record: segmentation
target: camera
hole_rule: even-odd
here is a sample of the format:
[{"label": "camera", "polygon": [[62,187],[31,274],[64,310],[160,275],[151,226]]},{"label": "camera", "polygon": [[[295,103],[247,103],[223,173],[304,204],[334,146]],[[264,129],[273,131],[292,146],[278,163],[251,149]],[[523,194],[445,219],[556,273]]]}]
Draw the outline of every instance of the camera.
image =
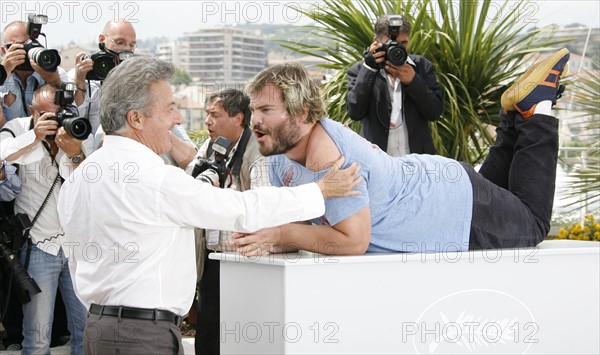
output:
[{"label": "camera", "polygon": [[226,165],[230,151],[233,145],[231,141],[224,137],[220,136],[212,143],[211,147],[214,152],[214,159],[210,160],[206,159],[198,159],[198,161],[195,165],[192,174],[193,177],[207,183],[213,184],[213,183],[218,182],[220,187],[223,188],[231,184],[231,175],[229,170]]},{"label": "camera", "polygon": [[7,78],[7,73],[3,65],[1,63],[0,65],[0,86],[4,84],[4,83]]},{"label": "camera", "polygon": [[28,303],[33,295],[40,293],[41,290],[35,281],[29,275],[20,263],[17,254],[23,244],[23,238],[24,232],[31,228],[32,224],[27,215],[21,213],[11,216],[6,216],[0,215],[0,265],[13,280],[16,286],[16,293],[19,300],[22,304]]},{"label": "camera", "polygon": [[117,52],[106,49],[104,43],[99,43],[99,50],[89,55],[82,56],[82,61],[89,58],[93,60],[93,69],[87,73],[86,80],[97,80],[101,81],[105,79],[109,72],[122,61],[133,56],[133,52],[127,51]]},{"label": "camera", "polygon": [[[47,49],[41,44],[37,40],[40,34],[46,36],[41,31],[42,25],[46,24],[48,20],[48,17],[44,15],[39,15],[29,14],[28,17],[27,28],[29,39],[23,43],[23,48],[26,52],[25,62],[16,67],[15,70],[28,71],[34,71],[30,63],[30,59],[32,60],[44,70],[50,72],[54,72],[61,63],[61,59],[57,50],[53,49]],[[7,44],[6,49],[10,48],[11,44]]]},{"label": "camera", "polygon": [[[404,45],[396,41],[397,37],[400,33],[403,22],[402,16],[394,15],[388,15],[388,34],[390,39],[379,48],[378,52],[383,50],[386,54],[385,59],[390,61],[393,66],[402,66],[406,61],[408,57],[408,54]],[[380,64],[382,70],[385,66],[385,61]]]},{"label": "camera", "polygon": [[[54,103],[60,106],[60,109],[54,117],[48,118],[57,122],[59,127],[64,127],[65,131],[71,136],[79,140],[85,140],[92,132],[92,127],[88,119],[80,117],[74,112],[73,108],[77,109],[73,106],[74,97],[77,87],[75,83],[62,83],[60,87],[56,91]],[[49,140],[54,140],[55,136],[49,134],[46,138]]]}]

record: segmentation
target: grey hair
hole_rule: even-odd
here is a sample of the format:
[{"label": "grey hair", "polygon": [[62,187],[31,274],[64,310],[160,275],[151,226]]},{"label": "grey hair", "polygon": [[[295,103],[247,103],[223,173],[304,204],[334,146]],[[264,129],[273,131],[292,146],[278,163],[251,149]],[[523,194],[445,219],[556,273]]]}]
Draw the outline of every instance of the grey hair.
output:
[{"label": "grey hair", "polygon": [[100,121],[105,134],[120,133],[127,129],[127,113],[132,110],[142,111],[146,113],[152,104],[153,94],[149,85],[163,80],[170,81],[175,72],[175,67],[170,63],[144,56],[129,58],[110,71],[103,84],[100,102]]},{"label": "grey hair", "polygon": [[320,92],[319,87],[310,77],[304,66],[297,63],[288,63],[271,66],[263,70],[253,78],[246,88],[246,90],[252,101],[252,96],[269,83],[273,84],[281,90],[286,110],[291,117],[296,117],[302,114],[305,108],[308,109],[307,123],[314,123],[323,119],[326,115],[325,107]]},{"label": "grey hair", "polygon": [[[389,36],[388,29],[389,24],[388,15],[385,15],[378,18],[375,23],[374,28],[375,35],[379,38],[383,35]],[[409,20],[402,14],[394,15],[395,16],[402,16],[402,25],[400,28],[400,33],[405,33],[410,34],[411,30],[411,25]]]}]

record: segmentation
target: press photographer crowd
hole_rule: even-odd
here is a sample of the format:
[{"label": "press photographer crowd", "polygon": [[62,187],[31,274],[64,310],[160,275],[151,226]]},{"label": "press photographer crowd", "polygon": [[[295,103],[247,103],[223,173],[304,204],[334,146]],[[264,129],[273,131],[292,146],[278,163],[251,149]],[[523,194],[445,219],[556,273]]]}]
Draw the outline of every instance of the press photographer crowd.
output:
[{"label": "press photographer crowd", "polygon": [[[259,193],[240,194],[251,187],[268,186],[268,179],[250,125],[249,98],[240,90],[223,90],[206,98],[206,124],[211,138],[198,150],[181,126],[181,116],[174,103],[170,83],[175,67],[150,58],[134,57],[136,33],[132,24],[122,19],[106,23],[98,37],[98,52],[77,54],[74,68],[67,73],[61,67],[61,54],[39,42],[48,18],[43,15],[29,15],[26,22],[16,21],[5,25],[2,35],[0,154],[3,163],[0,177],[1,219],[0,251],[2,268],[0,296],[1,350],[20,350],[22,354],[49,354],[52,347],[69,343],[72,354],[139,353],[182,353],[180,325],[190,310],[196,314],[196,349],[199,354],[219,353],[219,282],[218,265],[208,261],[208,253],[220,251],[231,230],[251,232],[263,228],[322,215],[324,198],[348,196],[358,183],[356,166],[342,170],[332,168],[331,173],[312,186],[294,189],[270,188]],[[108,222],[97,230],[92,227],[86,232],[92,239],[70,238],[74,222],[60,210],[85,208],[83,202],[65,202],[67,185],[79,165],[88,162],[101,151],[108,154],[110,165],[91,163],[100,169],[95,186],[100,187],[109,172],[116,181],[143,188],[109,202],[94,198],[95,221],[100,224],[108,217],[120,225],[118,233]],[[72,253],[97,245],[99,255],[107,253],[106,243],[134,251],[130,255],[135,262],[113,274],[111,261],[104,269],[102,260],[96,260],[92,280],[78,281],[75,265],[81,265]],[[133,339],[123,332],[112,339],[106,319],[127,320],[148,331]],[[128,219],[119,213],[150,206],[157,196],[165,200],[141,215],[142,220],[120,224]],[[123,293],[118,290],[116,275],[135,275],[141,272],[159,279],[128,280]],[[189,212],[167,218],[145,233],[138,223],[154,224],[158,216],[183,209]],[[85,327],[98,327],[106,330],[100,339],[89,339]],[[143,187],[163,180],[167,173],[172,184],[149,190]],[[229,206],[215,212],[211,205],[221,205],[224,200]],[[111,194],[115,187],[112,183],[101,194]],[[161,265],[164,257],[171,260],[169,268]],[[166,294],[154,291],[155,287],[167,290]],[[144,346],[132,348],[131,341]],[[335,175],[337,181],[324,184]],[[122,66],[121,74],[116,73],[116,66]],[[129,236],[111,241],[116,235]],[[153,255],[161,249],[166,255]],[[127,150],[136,154],[128,157]]]},{"label": "press photographer crowd", "polygon": [[[291,62],[264,68],[242,90],[226,89],[206,95],[204,106],[209,139],[197,148],[184,129],[171,84],[176,69],[172,64],[135,53],[137,37],[133,24],[122,19],[108,21],[98,34],[98,51],[77,54],[71,71],[62,70],[60,53],[40,42],[48,17],[31,14],[27,20],[4,24],[2,36],[0,143],[0,253],[0,315],[3,350],[20,350],[22,354],[50,354],[50,348],[68,343],[72,354],[184,354],[180,324],[191,313],[195,314],[195,354],[220,354],[220,262],[208,255],[227,251],[252,256],[303,250],[324,254],[361,255],[367,252],[415,252],[415,244],[427,253],[451,246],[457,252],[479,249],[532,247],[548,235],[556,170],[557,123],[550,110],[565,89],[559,82],[570,55],[565,48],[535,65],[504,93],[497,141],[478,173],[467,164],[436,155],[429,125],[443,114],[441,90],[432,61],[410,53],[410,23],[403,15],[386,15],[375,20],[372,43],[365,43],[363,59],[348,69],[348,115],[362,124],[360,135],[328,118],[321,91],[303,66]],[[526,178],[516,172],[524,167],[531,172]]]}]

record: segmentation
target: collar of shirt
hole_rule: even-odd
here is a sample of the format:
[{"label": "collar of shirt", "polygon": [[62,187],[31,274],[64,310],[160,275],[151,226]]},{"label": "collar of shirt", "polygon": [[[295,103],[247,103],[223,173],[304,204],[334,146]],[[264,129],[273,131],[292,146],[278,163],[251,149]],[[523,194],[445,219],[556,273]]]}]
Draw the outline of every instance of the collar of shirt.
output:
[{"label": "collar of shirt", "polygon": [[103,145],[111,146],[116,145],[121,149],[128,150],[134,150],[141,160],[147,160],[154,161],[157,163],[164,163],[161,157],[149,148],[141,143],[133,139],[121,136],[115,135],[106,135]]}]

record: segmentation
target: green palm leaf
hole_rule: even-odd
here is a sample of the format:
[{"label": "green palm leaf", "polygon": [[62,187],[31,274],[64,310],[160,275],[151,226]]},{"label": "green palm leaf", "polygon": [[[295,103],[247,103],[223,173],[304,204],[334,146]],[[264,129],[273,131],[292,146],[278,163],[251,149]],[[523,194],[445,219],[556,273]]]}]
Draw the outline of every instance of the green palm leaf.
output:
[{"label": "green palm leaf", "polygon": [[[350,123],[346,108],[347,84],[346,69],[361,59],[364,48],[373,41],[373,24],[377,17],[385,14],[402,13],[410,19],[413,25],[410,53],[422,54],[435,64],[440,84],[443,88],[445,109],[441,119],[431,124],[434,141],[439,154],[474,164],[482,160],[492,140],[486,128],[487,124],[497,123],[497,113],[500,109],[499,100],[505,85],[522,73],[520,65],[525,57],[531,53],[551,50],[560,42],[551,39],[552,29],[537,29],[524,34],[528,21],[515,21],[515,9],[525,9],[529,1],[524,0],[500,4],[489,0],[477,1],[417,0],[413,1],[371,0],[324,0],[319,8],[305,9],[298,7],[294,8],[315,22],[294,39],[279,41],[282,46],[292,51],[321,58],[327,61],[319,67],[334,71],[332,79],[323,86],[324,97],[328,105],[328,114],[332,119],[346,123]],[[361,122],[352,122],[351,127],[358,130]]]}]

